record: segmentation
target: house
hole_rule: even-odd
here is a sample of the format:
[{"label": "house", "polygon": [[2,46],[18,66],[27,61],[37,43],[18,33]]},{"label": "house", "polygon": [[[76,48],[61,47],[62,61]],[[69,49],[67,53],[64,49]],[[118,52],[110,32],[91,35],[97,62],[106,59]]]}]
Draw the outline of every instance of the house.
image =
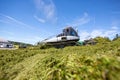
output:
[{"label": "house", "polygon": [[13,44],[11,43],[7,40],[5,40],[0,38],[0,48],[13,48]]}]

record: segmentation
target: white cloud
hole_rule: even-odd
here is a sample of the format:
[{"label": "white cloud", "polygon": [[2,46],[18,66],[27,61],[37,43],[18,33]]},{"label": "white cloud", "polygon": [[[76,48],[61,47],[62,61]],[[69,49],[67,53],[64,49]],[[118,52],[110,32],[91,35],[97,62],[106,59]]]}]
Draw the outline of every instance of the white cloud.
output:
[{"label": "white cloud", "polygon": [[10,23],[4,20],[0,20],[0,24],[1,23],[9,24]]},{"label": "white cloud", "polygon": [[118,27],[116,26],[114,26],[110,29],[117,30],[118,30]]},{"label": "white cloud", "polygon": [[6,39],[11,41],[22,42],[27,43],[34,44],[44,39],[42,38],[37,35],[34,36],[34,35],[30,36],[25,36],[27,37],[23,36],[25,37],[20,37],[16,38],[12,36],[4,37],[4,38],[0,38],[0,39],[4,39],[5,38]]},{"label": "white cloud", "polygon": [[24,27],[31,29],[33,29],[33,27],[29,26],[29,25],[22,22],[10,16],[6,15],[0,13],[0,22],[9,24],[13,24],[22,25]]},{"label": "white cloud", "polygon": [[7,31],[3,30],[0,30],[0,32],[8,35],[12,35],[10,36],[14,35],[14,33],[6,30]]},{"label": "white cloud", "polygon": [[34,18],[40,22],[41,23],[45,23],[45,20],[40,18],[35,15],[34,14]]},{"label": "white cloud", "polygon": [[82,41],[89,38],[90,35],[91,34],[86,31],[82,31],[78,34],[80,35],[80,40],[82,40]]},{"label": "white cloud", "polygon": [[86,24],[90,22],[90,18],[88,14],[88,13],[85,12],[82,17],[79,18],[75,20],[69,24],[67,25],[76,26],[80,26]]},{"label": "white cloud", "polygon": [[[53,35],[53,33],[45,30],[43,29],[37,28],[39,27],[36,28],[35,26],[31,26],[22,22],[23,21],[20,21],[10,16],[2,14],[0,14],[0,23],[3,23],[8,25],[11,24],[16,27],[17,26],[21,26],[22,28],[26,28],[22,30],[24,30],[24,33],[22,32],[23,33],[19,32],[17,33],[17,32],[13,30],[14,31],[10,31],[8,28],[8,30],[4,29],[0,29],[0,31],[1,35],[0,36],[4,35],[9,35],[6,37],[4,36],[6,39],[13,40],[17,41],[30,43],[34,43],[38,41],[40,41],[44,39],[46,39],[44,38],[50,35]],[[29,32],[27,32],[25,31],[29,29],[30,31],[31,29],[31,33],[32,32],[30,36],[29,37]],[[39,34],[40,38],[35,35],[39,35],[35,33],[38,33],[39,31]],[[41,22],[43,22],[45,21],[41,19]],[[22,35],[24,36],[19,36],[19,34]],[[19,28],[20,30],[22,29],[20,28]],[[38,19],[40,20],[39,17]],[[17,38],[16,36],[17,35]]]},{"label": "white cloud", "polygon": [[35,4],[37,9],[39,12],[39,13],[35,15],[42,15],[40,16],[44,18],[48,21],[52,21],[50,20],[55,21],[57,19],[56,15],[56,11],[55,6],[52,0],[35,0]]},{"label": "white cloud", "polygon": [[99,30],[94,30],[90,33],[91,37],[103,36],[103,32],[105,31]]},{"label": "white cloud", "polygon": [[44,39],[38,36],[27,36],[26,38],[18,39],[21,41],[28,43],[34,44]]},{"label": "white cloud", "polygon": [[99,30],[94,30],[90,32],[86,31],[82,31],[78,34],[80,34],[80,40],[82,40],[82,41],[87,39],[94,38],[98,36],[105,37],[110,37],[108,38],[113,39],[116,34],[119,33],[118,28],[119,27],[111,27],[110,29],[106,30],[101,30],[103,29]]}]

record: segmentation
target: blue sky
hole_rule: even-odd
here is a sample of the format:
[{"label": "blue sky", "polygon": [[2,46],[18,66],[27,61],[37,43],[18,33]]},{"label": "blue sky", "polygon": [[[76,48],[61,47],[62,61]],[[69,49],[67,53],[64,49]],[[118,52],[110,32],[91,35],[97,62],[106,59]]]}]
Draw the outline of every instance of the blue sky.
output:
[{"label": "blue sky", "polygon": [[100,36],[112,38],[116,36],[115,35],[116,33],[120,34],[120,0],[0,0],[0,38],[1,38],[9,40],[24,42],[35,44],[35,43],[51,36],[57,35],[63,31],[61,30],[67,26],[72,26],[78,29],[80,38],[81,40],[97,37],[95,36]]}]

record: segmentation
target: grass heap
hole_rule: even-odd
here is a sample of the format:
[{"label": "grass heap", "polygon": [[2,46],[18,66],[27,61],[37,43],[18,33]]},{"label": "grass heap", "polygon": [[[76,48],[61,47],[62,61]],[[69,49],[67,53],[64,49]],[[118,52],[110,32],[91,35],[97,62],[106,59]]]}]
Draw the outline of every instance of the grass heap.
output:
[{"label": "grass heap", "polygon": [[66,47],[63,49],[57,49],[53,48],[45,49],[36,49],[38,48],[32,49],[28,49],[8,50],[0,50],[0,80],[120,80],[120,76],[119,78],[120,72],[120,39],[117,39],[117,40],[109,42],[102,42],[92,46],[88,45],[86,46],[80,46]]}]

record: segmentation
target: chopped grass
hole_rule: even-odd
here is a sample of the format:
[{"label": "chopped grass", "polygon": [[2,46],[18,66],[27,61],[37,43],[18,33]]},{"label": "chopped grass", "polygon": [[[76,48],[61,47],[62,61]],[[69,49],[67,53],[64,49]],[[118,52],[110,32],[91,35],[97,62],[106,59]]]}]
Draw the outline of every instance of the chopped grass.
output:
[{"label": "chopped grass", "polygon": [[95,45],[91,46],[90,45],[84,46],[80,46],[66,47],[62,49],[49,48],[49,49],[27,49],[7,50],[0,50],[0,80],[120,80],[120,76],[119,78],[120,72],[120,39],[118,39],[118,40],[105,43],[99,43]]}]

